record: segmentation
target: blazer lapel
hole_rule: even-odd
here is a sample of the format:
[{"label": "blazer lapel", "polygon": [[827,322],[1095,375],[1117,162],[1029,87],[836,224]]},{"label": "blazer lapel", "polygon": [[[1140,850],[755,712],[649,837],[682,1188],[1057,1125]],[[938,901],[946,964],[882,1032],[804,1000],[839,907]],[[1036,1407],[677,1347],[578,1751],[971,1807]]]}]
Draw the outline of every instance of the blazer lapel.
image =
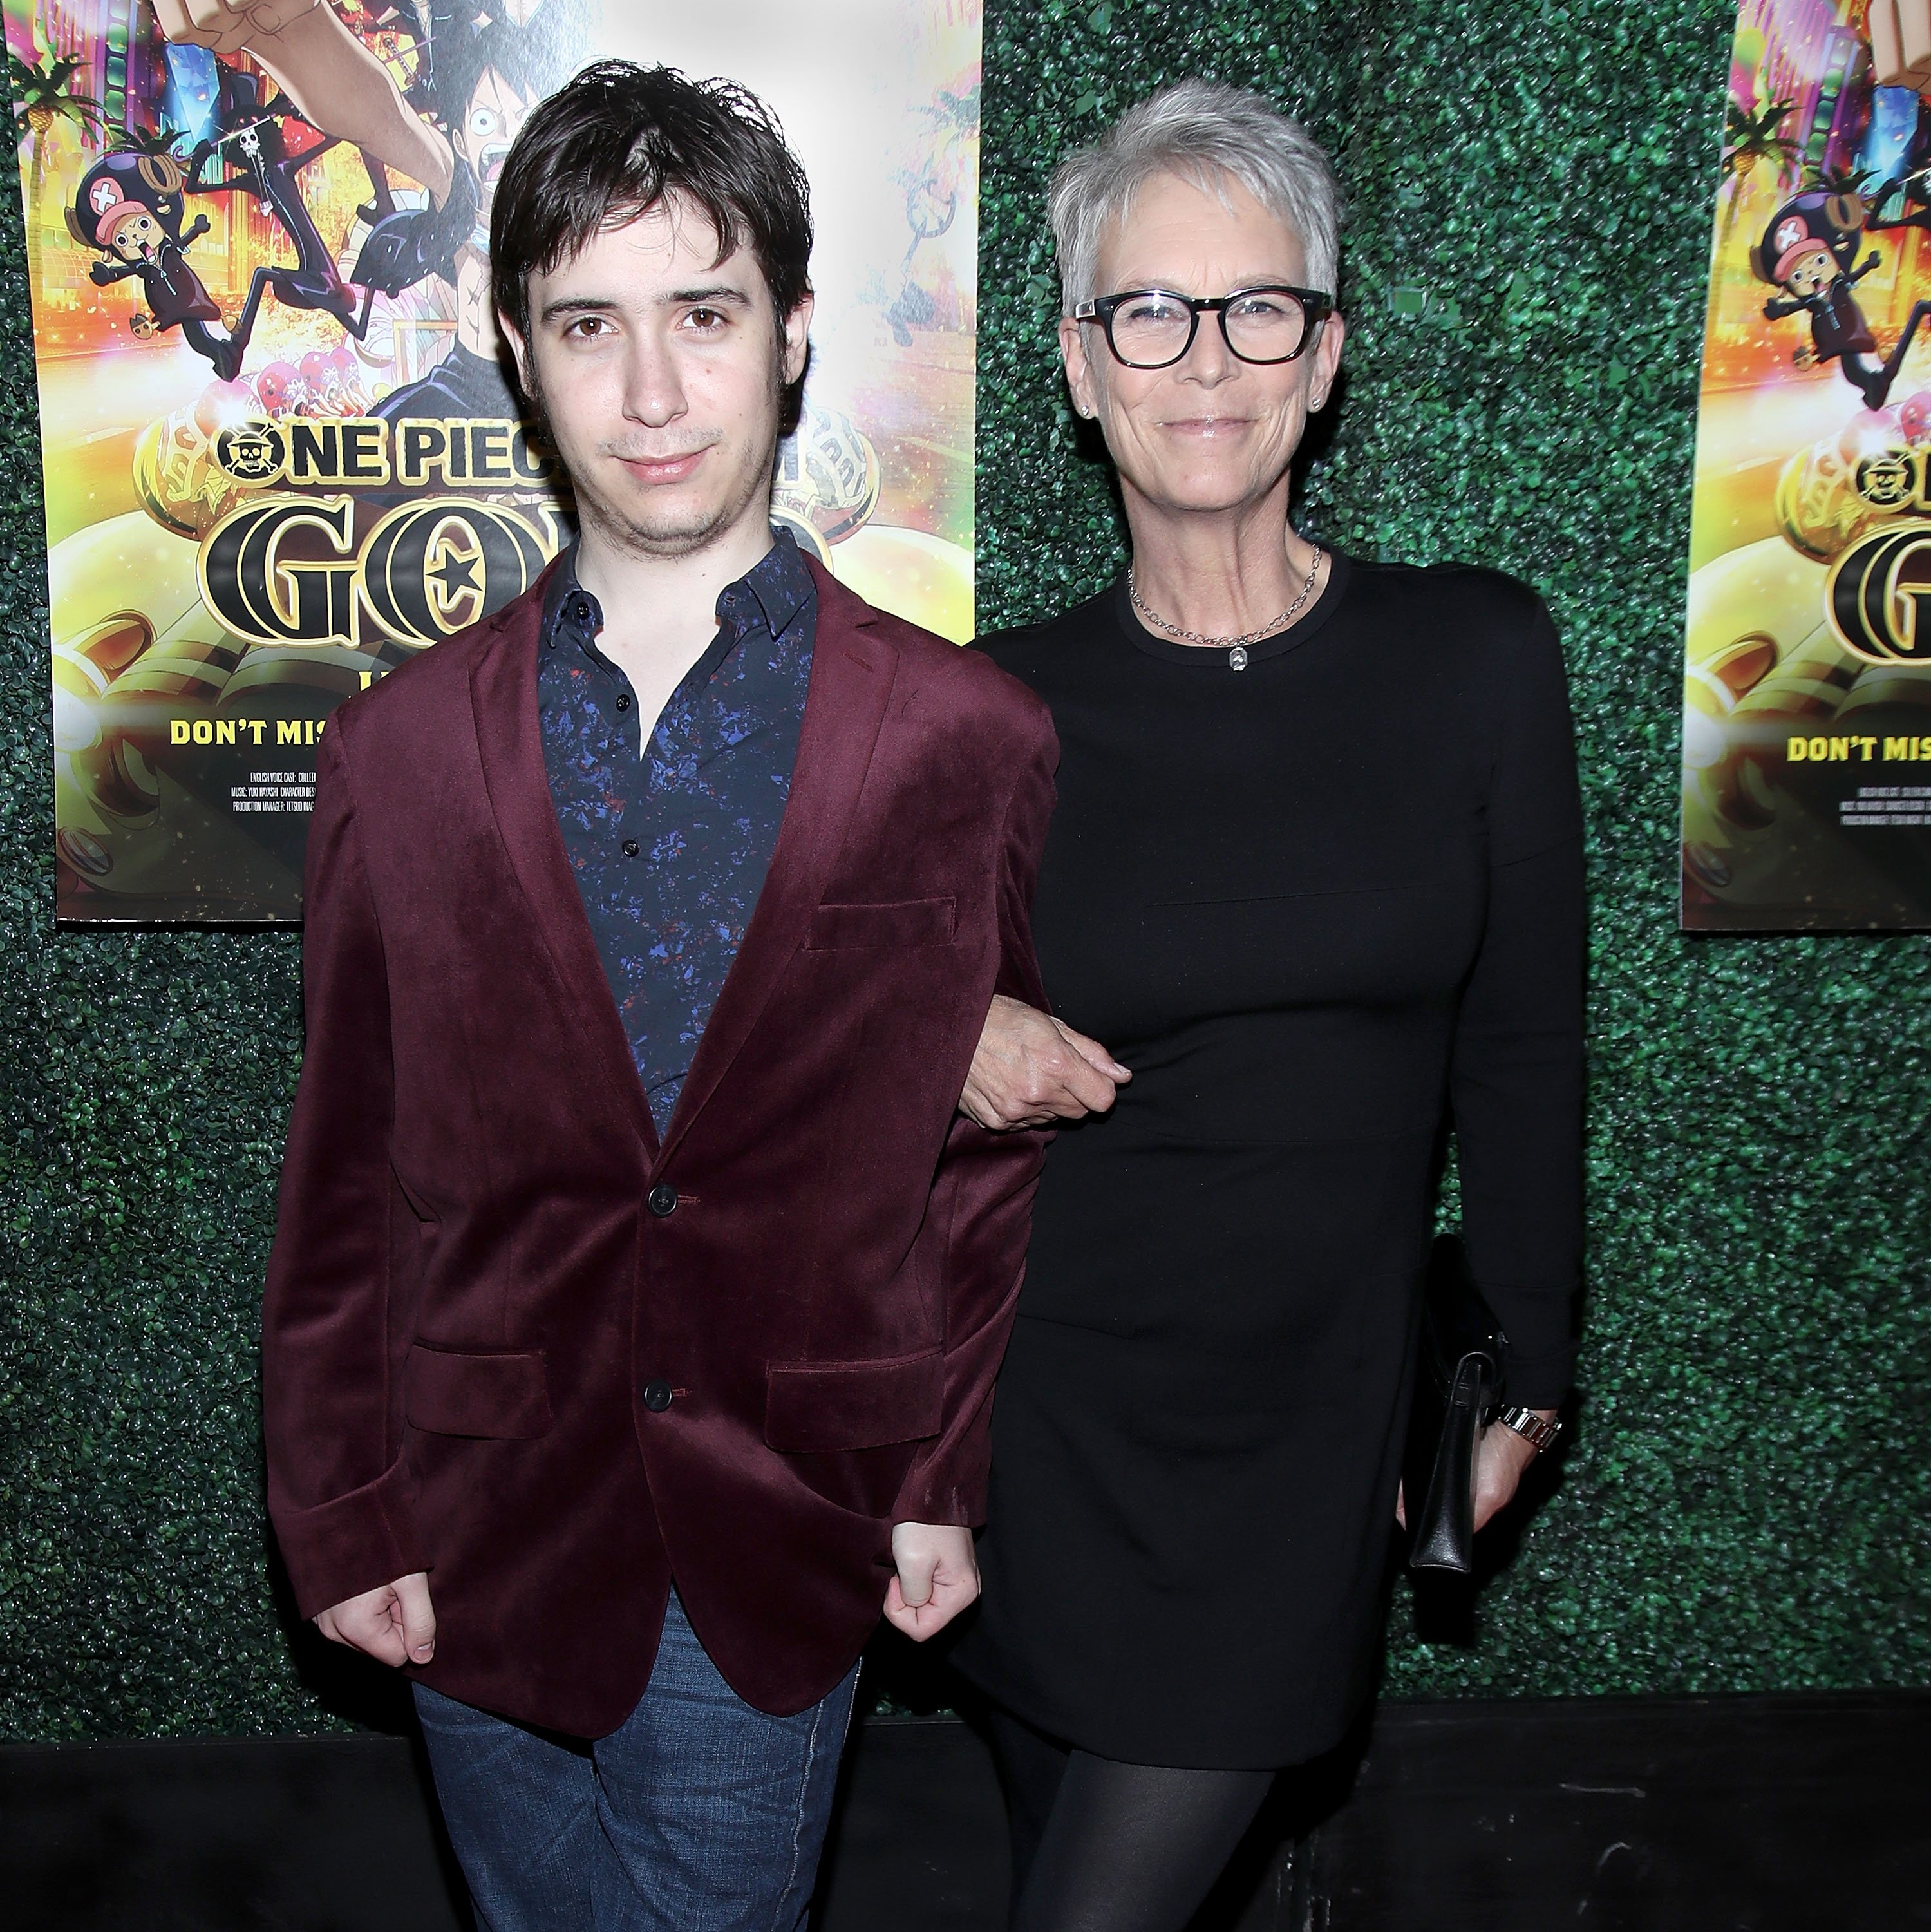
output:
[{"label": "blazer lapel", "polygon": [[806,936],[811,918],[829,884],[864,782],[892,688],[897,651],[874,628],[871,608],[812,560],[806,560],[819,592],[813,661],[790,789],[766,877],[743,939],[702,1036],[664,1136],[664,1154],[673,1151],[740,1052],[787,964]]},{"label": "blazer lapel", "polygon": [[548,784],[540,734],[536,656],[547,572],[516,606],[503,612],[496,636],[478,652],[470,669],[470,699],[481,766],[490,806],[518,884],[574,1016],[589,1046],[590,1062],[598,1071],[622,1117],[633,1123],[654,1154],[658,1138],[648,1105],[567,857]]}]

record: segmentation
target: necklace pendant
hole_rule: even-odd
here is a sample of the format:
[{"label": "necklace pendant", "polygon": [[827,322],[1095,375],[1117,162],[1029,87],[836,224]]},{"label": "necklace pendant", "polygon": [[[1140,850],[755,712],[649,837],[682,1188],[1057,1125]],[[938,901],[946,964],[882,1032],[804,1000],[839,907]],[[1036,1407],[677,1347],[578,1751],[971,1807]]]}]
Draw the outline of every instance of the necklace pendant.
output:
[{"label": "necklace pendant", "polygon": [[1237,645],[1231,649],[1228,654],[1228,663],[1230,669],[1236,672],[1243,671],[1248,666],[1249,654],[1246,646]]}]

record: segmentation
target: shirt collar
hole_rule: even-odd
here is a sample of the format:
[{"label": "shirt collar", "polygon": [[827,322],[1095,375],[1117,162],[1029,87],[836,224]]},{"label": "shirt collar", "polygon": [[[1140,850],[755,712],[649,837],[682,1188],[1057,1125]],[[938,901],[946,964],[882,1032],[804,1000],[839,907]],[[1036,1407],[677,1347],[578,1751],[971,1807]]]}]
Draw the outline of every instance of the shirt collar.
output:
[{"label": "shirt collar", "polygon": [[[751,570],[720,592],[715,609],[719,626],[743,634],[754,609],[774,638],[781,636],[815,593],[815,586],[791,532],[774,526],[772,547]],[[574,542],[560,555],[544,600],[541,634],[547,642],[560,624],[574,625],[586,640],[592,639],[604,622],[601,608],[595,596],[582,587],[577,575],[577,543]]]}]

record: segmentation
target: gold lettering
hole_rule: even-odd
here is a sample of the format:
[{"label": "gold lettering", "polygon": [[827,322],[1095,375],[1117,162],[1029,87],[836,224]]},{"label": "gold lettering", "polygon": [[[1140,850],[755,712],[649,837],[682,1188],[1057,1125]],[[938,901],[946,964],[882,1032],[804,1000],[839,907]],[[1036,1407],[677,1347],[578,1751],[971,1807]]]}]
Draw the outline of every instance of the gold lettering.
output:
[{"label": "gold lettering", "polygon": [[337,423],[295,418],[291,424],[289,475],[292,481],[335,481],[340,473]]},{"label": "gold lettering", "polygon": [[508,460],[509,424],[502,422],[477,422],[469,427],[470,476],[472,480],[509,482],[515,479]]},{"label": "gold lettering", "polygon": [[342,476],[345,480],[380,483],[388,482],[388,466],[385,454],[388,424],[381,418],[355,418],[345,421],[341,426]]},{"label": "gold lettering", "polygon": [[438,422],[406,418],[400,426],[397,480],[406,485],[419,485],[427,482],[430,470],[442,469],[448,441],[445,428]]}]

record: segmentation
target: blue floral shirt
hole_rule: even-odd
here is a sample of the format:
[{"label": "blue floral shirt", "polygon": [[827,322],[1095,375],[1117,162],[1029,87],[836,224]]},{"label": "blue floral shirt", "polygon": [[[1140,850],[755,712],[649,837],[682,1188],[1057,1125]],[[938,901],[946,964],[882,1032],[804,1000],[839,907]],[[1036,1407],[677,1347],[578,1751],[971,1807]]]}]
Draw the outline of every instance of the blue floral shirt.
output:
[{"label": "blue floral shirt", "polygon": [[769,867],[792,779],[812,659],[817,611],[816,587],[790,536],[782,532],[761,562],[718,596],[717,637],[673,693],[640,757],[636,696],[627,677],[597,646],[603,616],[595,598],[577,584],[574,548],[562,559],[546,603],[538,680],[541,727],[547,776],[568,860],[660,1135],[666,1128],[703,1031],[750,920]]}]

